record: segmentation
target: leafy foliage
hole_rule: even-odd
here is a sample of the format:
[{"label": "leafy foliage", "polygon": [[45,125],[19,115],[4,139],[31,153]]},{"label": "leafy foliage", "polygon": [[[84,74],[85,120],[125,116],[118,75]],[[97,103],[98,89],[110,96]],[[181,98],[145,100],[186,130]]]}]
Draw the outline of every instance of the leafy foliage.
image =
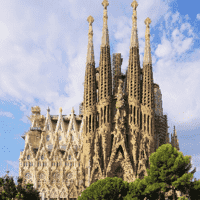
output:
[{"label": "leafy foliage", "polygon": [[114,177],[115,178],[108,177],[107,178],[99,180],[96,182],[92,184],[82,192],[81,196],[78,197],[78,200],[101,200],[107,199],[114,200],[118,199],[121,200],[126,196],[129,189],[128,184],[128,182],[124,181],[120,178]]},{"label": "leafy foliage", "polygon": [[39,192],[33,188],[33,184],[27,184],[23,189],[22,185],[22,181],[23,179],[18,177],[18,185],[16,186],[12,177],[5,176],[2,178],[0,178],[0,200],[6,199],[4,200],[11,199],[21,199],[26,200],[31,199],[38,200],[40,199]]}]

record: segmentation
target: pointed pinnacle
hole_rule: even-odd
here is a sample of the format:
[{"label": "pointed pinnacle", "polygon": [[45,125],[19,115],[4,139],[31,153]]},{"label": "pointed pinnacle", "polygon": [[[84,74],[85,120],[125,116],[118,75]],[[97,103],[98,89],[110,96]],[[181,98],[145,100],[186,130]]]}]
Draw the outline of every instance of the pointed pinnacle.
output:
[{"label": "pointed pinnacle", "polygon": [[107,9],[108,4],[109,6],[108,0],[103,0],[102,4],[104,7],[104,9]]}]

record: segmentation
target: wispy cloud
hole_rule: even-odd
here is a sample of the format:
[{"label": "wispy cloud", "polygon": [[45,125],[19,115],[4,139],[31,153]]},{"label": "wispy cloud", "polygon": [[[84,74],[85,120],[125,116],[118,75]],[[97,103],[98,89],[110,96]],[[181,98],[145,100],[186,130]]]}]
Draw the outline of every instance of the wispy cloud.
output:
[{"label": "wispy cloud", "polygon": [[0,111],[0,116],[4,116],[14,119],[14,115],[12,113],[8,112],[6,112]]}]

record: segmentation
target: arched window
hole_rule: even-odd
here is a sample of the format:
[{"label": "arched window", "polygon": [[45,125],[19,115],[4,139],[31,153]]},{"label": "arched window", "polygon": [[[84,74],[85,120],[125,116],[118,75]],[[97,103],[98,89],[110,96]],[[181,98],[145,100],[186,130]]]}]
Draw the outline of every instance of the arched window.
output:
[{"label": "arched window", "polygon": [[71,160],[71,155],[69,155],[69,160]]},{"label": "arched window", "polygon": [[28,155],[27,158],[28,161],[30,159],[30,155]]},{"label": "arched window", "polygon": [[59,136],[59,141],[63,139],[61,138],[63,137]]}]

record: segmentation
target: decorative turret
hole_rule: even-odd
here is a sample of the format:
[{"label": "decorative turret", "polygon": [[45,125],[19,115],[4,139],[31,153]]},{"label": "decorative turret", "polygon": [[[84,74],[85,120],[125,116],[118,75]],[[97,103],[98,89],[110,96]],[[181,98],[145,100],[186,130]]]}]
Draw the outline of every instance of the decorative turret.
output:
[{"label": "decorative turret", "polygon": [[102,147],[101,163],[104,170],[104,176],[106,172],[107,161],[107,159],[110,155],[111,147],[110,148],[111,136],[112,123],[111,119],[112,113],[111,114],[112,96],[112,84],[111,63],[110,48],[109,41],[108,28],[107,21],[108,17],[107,12],[107,7],[109,4],[107,0],[103,0],[102,4],[104,8],[103,19],[102,39],[101,43],[100,56],[99,64],[98,97],[98,103],[97,108],[98,112],[97,114],[99,122],[99,134],[101,135],[102,139],[101,143]]},{"label": "decorative turret", "polygon": [[[111,67],[110,50],[109,39],[107,21],[108,18],[107,13],[107,7],[109,4],[107,0],[105,0],[101,3],[104,7],[103,22],[102,37],[101,48],[99,66],[99,81],[98,98],[101,105],[105,100],[107,103],[107,105],[111,97],[112,93],[112,82]],[[110,119],[110,108],[109,111],[109,116],[108,116]]]},{"label": "decorative turret", "polygon": [[139,105],[141,92],[140,81],[140,68],[139,49],[138,39],[137,30],[137,13],[136,9],[138,5],[138,3],[134,0],[131,5],[133,7],[132,24],[131,38],[130,45],[129,61],[128,68],[127,87],[127,91],[129,102],[132,101],[136,101]]},{"label": "decorative turret", "polygon": [[143,89],[142,104],[150,109],[154,109],[154,89],[153,78],[152,65],[151,56],[150,39],[150,30],[149,25],[151,22],[150,18],[147,18],[145,21],[146,26],[145,39],[145,48],[143,64]]},{"label": "decorative turret", "polygon": [[96,131],[96,104],[97,100],[96,93],[96,77],[95,62],[94,58],[93,39],[93,35],[92,24],[94,20],[92,16],[90,16],[86,19],[89,23],[88,42],[88,48],[86,66],[85,78],[84,87],[84,99],[83,103],[84,107],[84,131],[83,135],[84,139],[83,144],[88,148],[84,148],[82,156],[82,161],[83,163],[85,157],[85,159],[86,165],[93,155],[94,153],[94,149],[92,148],[93,142],[94,134]]}]

